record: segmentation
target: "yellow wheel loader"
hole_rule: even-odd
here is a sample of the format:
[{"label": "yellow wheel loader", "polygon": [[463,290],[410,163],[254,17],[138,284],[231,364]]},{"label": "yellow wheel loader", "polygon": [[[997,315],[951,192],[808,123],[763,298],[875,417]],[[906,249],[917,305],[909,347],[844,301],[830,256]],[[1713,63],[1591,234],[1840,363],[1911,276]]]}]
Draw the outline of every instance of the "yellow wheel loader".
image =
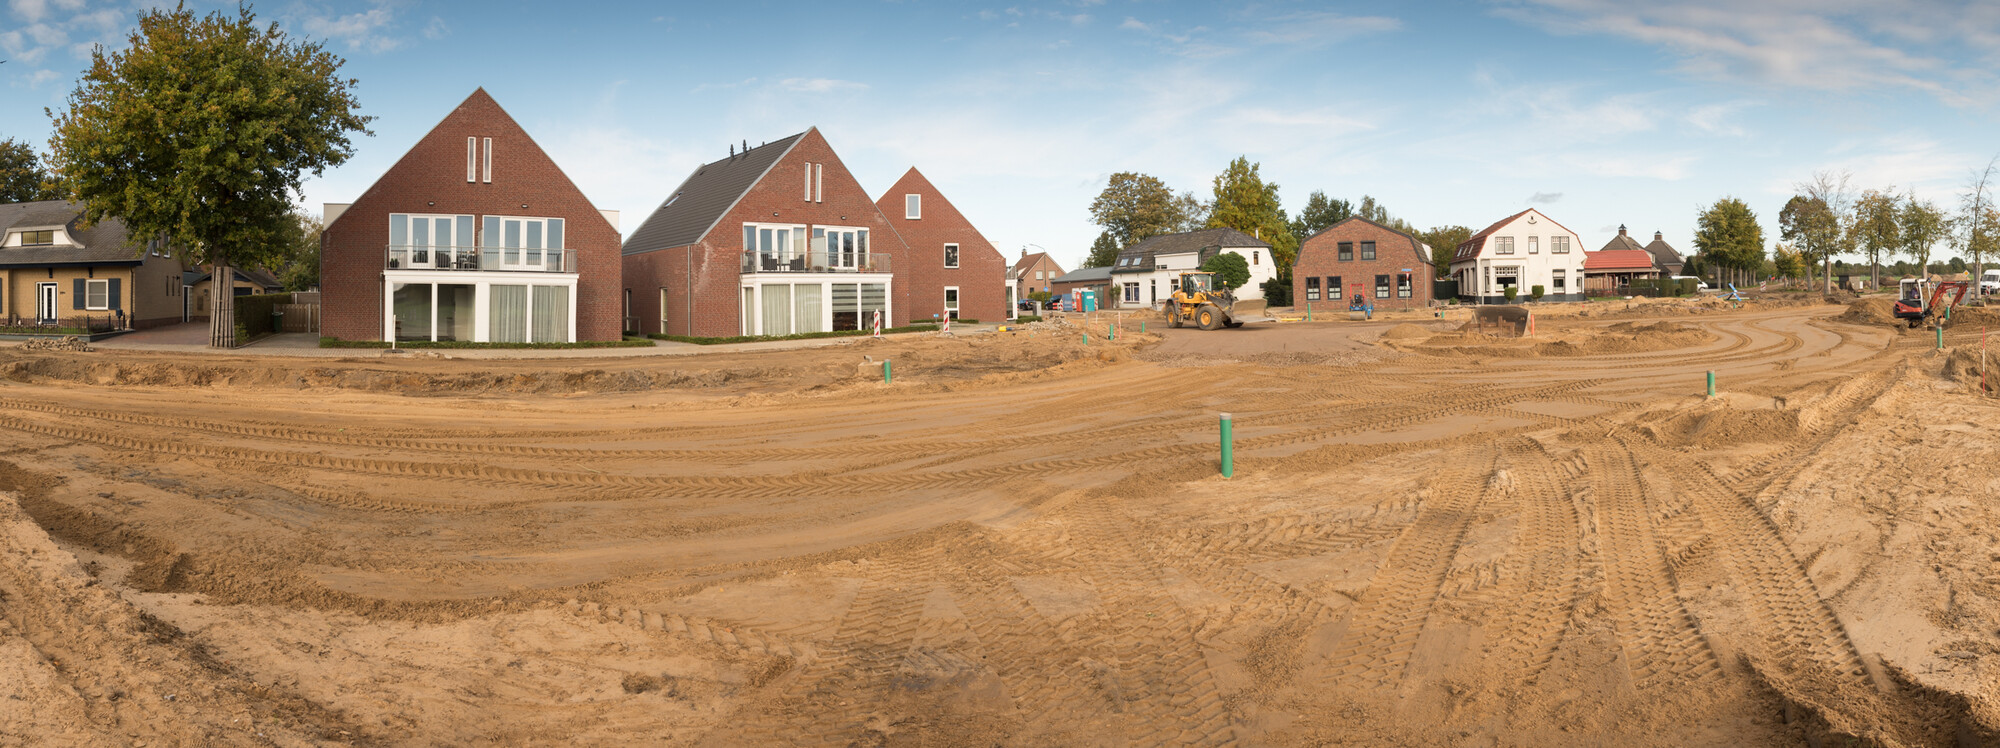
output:
[{"label": "yellow wheel loader", "polygon": [[1234,295],[1212,272],[1190,271],[1178,274],[1174,291],[1166,305],[1169,326],[1176,328],[1191,324],[1205,330],[1213,330],[1222,327],[1239,327],[1248,322],[1266,322],[1272,319],[1262,315],[1267,303],[1261,299],[1246,300],[1240,303],[1235,300]]}]

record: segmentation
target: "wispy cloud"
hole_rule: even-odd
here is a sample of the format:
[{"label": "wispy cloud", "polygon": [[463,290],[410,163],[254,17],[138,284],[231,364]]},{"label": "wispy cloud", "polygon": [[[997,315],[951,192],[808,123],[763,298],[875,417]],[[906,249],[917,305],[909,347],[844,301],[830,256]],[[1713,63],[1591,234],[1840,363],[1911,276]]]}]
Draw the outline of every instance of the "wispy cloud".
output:
[{"label": "wispy cloud", "polygon": [[865,90],[868,86],[862,83],[835,79],[821,78],[787,78],[780,81],[779,85],[789,91],[809,93],[829,93],[842,91]]},{"label": "wispy cloud", "polygon": [[422,31],[424,38],[432,40],[441,40],[450,34],[450,28],[442,17],[433,16]]},{"label": "wispy cloud", "polygon": [[1992,85],[1991,64],[2000,53],[2000,7],[1935,0],[1900,3],[1822,2],[1815,0],[1766,0],[1750,4],[1732,0],[1663,0],[1659,2],[1629,3],[1616,0],[1523,0],[1495,12],[1565,35],[1610,35],[1665,49],[1679,57],[1681,70],[1694,76],[1810,90],[1905,89],[1924,92],[1952,105],[1974,104],[1971,91]]},{"label": "wispy cloud", "polygon": [[1528,199],[1528,203],[1541,204],[1553,204],[1561,200],[1564,193],[1560,192],[1537,192]]},{"label": "wispy cloud", "polygon": [[371,9],[342,15],[325,14],[316,9],[304,13],[299,20],[300,28],[310,36],[343,42],[351,50],[379,53],[393,50],[403,45],[404,40],[390,34],[396,19],[396,11],[386,0],[377,0]]}]

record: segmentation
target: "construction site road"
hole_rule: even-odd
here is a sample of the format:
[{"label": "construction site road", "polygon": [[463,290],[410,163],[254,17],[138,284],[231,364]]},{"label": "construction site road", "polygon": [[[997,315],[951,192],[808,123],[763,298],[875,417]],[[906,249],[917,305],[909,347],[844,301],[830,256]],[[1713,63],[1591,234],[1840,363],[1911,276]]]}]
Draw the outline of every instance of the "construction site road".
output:
[{"label": "construction site road", "polygon": [[[676,745],[1816,745],[1846,737],[1884,746],[1986,746],[2000,733],[1999,402],[1982,389],[1979,328],[1960,324],[1943,335],[1856,322],[1855,308],[1752,302],[1739,309],[1639,304],[1611,315],[1542,317],[1533,337],[1493,337],[1446,319],[1268,324],[1213,331],[1036,323],[1014,333],[845,341],[816,348],[640,358],[462,360],[433,356],[321,358],[0,349],[0,745],[534,745],[632,743]],[[1217,416],[1233,414],[1235,477],[1219,476]]]}]

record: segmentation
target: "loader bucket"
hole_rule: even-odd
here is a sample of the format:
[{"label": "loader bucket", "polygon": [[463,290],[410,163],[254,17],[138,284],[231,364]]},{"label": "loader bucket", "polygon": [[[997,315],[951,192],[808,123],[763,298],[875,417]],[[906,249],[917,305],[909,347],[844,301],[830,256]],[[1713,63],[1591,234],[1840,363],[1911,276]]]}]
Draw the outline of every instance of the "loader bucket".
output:
[{"label": "loader bucket", "polygon": [[1236,301],[1232,306],[1229,312],[1232,321],[1237,323],[1260,322],[1273,321],[1266,314],[1268,307],[1268,301],[1261,298]]},{"label": "loader bucket", "polygon": [[1476,308],[1473,320],[1466,325],[1465,330],[1497,335],[1518,337],[1525,334],[1529,316],[1528,309],[1516,306],[1485,306]]}]

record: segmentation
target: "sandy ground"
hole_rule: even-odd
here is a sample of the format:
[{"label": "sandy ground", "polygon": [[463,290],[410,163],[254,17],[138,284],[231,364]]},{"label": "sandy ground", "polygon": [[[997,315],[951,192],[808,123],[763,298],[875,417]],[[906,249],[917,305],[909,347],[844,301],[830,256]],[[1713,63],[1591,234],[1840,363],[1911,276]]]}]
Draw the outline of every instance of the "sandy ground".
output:
[{"label": "sandy ground", "polygon": [[[1928,331],[1903,331],[1841,306],[1655,308],[1548,316],[1532,339],[1487,338],[1439,316],[1101,334],[1058,325],[959,339],[860,340],[805,350],[578,360],[316,359],[0,349],[0,745],[1660,745],[1993,745],[2000,728],[1999,400],[1981,397],[1976,327],[1954,326],[1939,353]],[[1216,412],[1235,414],[1236,475],[1217,476]],[[1720,396],[1703,397],[1703,372],[1717,372]]]}]

